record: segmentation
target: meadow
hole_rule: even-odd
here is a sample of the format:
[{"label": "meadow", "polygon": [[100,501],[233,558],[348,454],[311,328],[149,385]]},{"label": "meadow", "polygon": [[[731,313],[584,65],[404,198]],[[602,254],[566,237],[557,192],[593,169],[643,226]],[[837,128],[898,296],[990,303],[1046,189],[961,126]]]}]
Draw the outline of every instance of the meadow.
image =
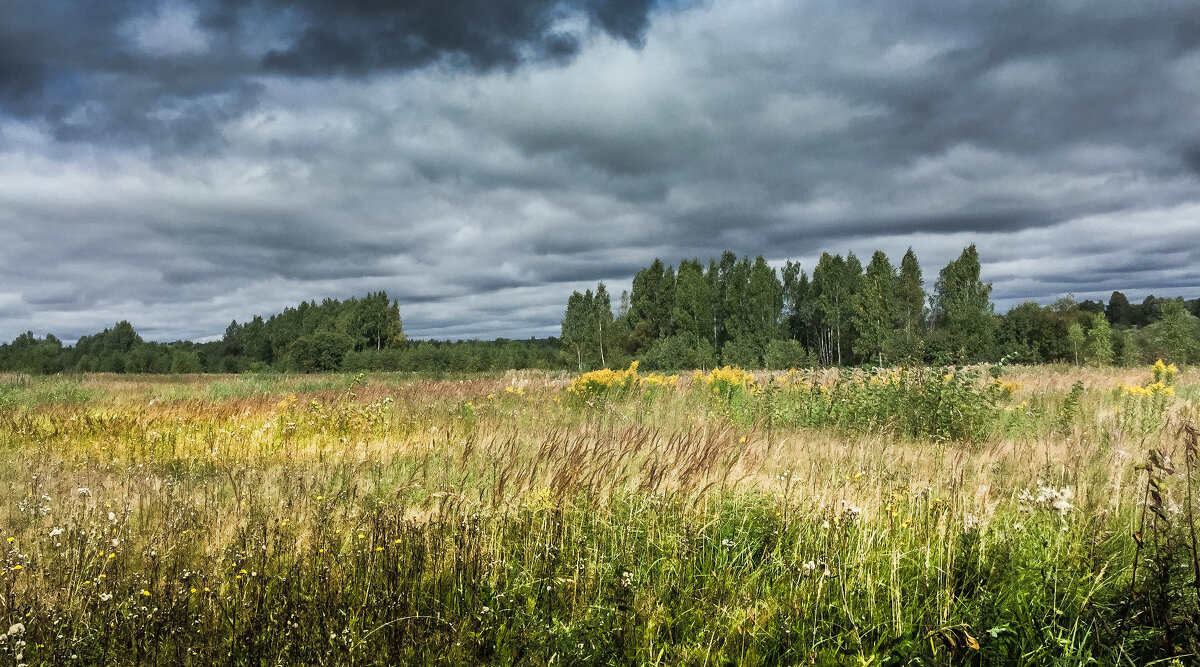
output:
[{"label": "meadow", "polygon": [[573,376],[528,371],[438,378],[407,374],[0,377],[0,664],[679,664],[696,665],[1191,664],[1200,652],[1200,565],[1194,519],[1200,374],[1160,364],[1153,368],[989,367],[748,373],[728,368],[678,377],[628,370]]}]

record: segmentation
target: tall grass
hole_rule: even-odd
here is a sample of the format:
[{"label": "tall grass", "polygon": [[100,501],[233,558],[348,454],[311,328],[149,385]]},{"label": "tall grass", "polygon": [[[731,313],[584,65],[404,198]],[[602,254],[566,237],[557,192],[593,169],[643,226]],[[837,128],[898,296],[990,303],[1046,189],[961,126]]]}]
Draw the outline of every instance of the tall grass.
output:
[{"label": "tall grass", "polygon": [[[1149,373],[1006,369],[1003,387],[986,373],[925,371],[908,384],[818,373],[741,378],[714,393],[704,379],[624,377],[621,389],[580,396],[564,378],[527,373],[448,380],[392,377],[141,379],[126,387],[103,377],[76,382],[91,393],[77,400],[39,400],[46,386],[16,381],[0,411],[0,545],[4,549],[0,587],[0,653],[27,664],[550,664],[1140,664],[1195,655],[1192,518],[1194,377],[1181,373],[1169,395],[1143,397],[1121,388],[1150,385]],[[938,406],[973,429],[910,428],[907,412],[933,398]],[[784,406],[826,401],[821,421],[781,418]]]}]

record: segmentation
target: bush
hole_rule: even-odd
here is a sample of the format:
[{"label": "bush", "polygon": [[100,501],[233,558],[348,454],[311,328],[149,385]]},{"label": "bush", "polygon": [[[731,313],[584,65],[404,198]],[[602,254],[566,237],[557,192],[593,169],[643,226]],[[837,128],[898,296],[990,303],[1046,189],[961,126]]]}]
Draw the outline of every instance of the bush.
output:
[{"label": "bush", "polygon": [[335,371],[340,369],[347,351],[353,348],[353,341],[344,333],[325,330],[301,337],[294,341],[289,349],[289,361],[291,369],[303,372]]},{"label": "bush", "polygon": [[803,347],[798,341],[792,339],[786,340],[775,339],[768,343],[764,357],[766,367],[775,370],[782,370],[806,368],[810,368],[815,364],[810,352]]},{"label": "bush", "polygon": [[640,360],[647,369],[667,371],[713,367],[716,363],[716,354],[710,342],[704,339],[679,335],[675,335],[657,340],[642,354]]},{"label": "bush", "polygon": [[745,339],[733,339],[725,343],[721,349],[721,356],[722,362],[726,367],[762,368],[762,350],[752,341]]}]

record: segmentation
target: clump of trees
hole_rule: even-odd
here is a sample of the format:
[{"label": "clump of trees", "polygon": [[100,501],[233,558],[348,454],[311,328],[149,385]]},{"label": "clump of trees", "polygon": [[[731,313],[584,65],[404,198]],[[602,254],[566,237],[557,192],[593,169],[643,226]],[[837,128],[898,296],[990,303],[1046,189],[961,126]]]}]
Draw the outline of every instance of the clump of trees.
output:
[{"label": "clump of trees", "polygon": [[1200,360],[1200,300],[1147,298],[1141,305],[1131,305],[1122,293],[1114,292],[1108,304],[1064,298],[1047,307],[1031,301],[998,315],[991,300],[992,286],[982,280],[980,257],[974,244],[938,272],[932,293],[927,293],[919,260],[910,247],[896,267],[883,251],[874,252],[865,268],[855,255],[823,253],[810,274],[797,262],[787,261],[778,272],[760,256],[751,260],[728,251],[704,264],[698,259],[683,259],[676,269],[658,259],[638,272],[614,317],[605,285],[570,297],[561,327],[566,365],[579,370],[624,366],[634,357],[649,369],[708,368],[720,364],[777,369],[817,365],[941,363],[967,363],[1007,359],[1026,363],[1139,364],[1162,358],[1184,363]]}]

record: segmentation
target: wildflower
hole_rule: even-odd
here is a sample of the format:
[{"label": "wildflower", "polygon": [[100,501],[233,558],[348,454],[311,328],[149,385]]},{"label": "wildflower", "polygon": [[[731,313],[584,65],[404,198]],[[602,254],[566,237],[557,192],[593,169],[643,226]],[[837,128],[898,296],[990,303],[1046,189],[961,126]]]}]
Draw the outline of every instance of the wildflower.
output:
[{"label": "wildflower", "polygon": [[100,594],[99,599],[103,602],[107,602],[112,600],[113,594],[105,592]]},{"label": "wildflower", "polygon": [[60,535],[65,531],[60,527],[56,527],[50,532],[49,536],[52,538],[56,537]]},{"label": "wildflower", "polygon": [[91,497],[92,493],[89,487],[79,487],[77,490],[78,495],[82,497]]},{"label": "wildflower", "polygon": [[734,541],[727,539],[722,539],[721,545],[726,548],[732,548],[736,546],[736,544]]},{"label": "wildflower", "polygon": [[26,629],[22,622],[11,624],[6,633],[9,636],[18,636],[24,634]]},{"label": "wildflower", "polygon": [[147,590],[143,589],[141,592],[141,595],[148,597],[152,594]]}]

